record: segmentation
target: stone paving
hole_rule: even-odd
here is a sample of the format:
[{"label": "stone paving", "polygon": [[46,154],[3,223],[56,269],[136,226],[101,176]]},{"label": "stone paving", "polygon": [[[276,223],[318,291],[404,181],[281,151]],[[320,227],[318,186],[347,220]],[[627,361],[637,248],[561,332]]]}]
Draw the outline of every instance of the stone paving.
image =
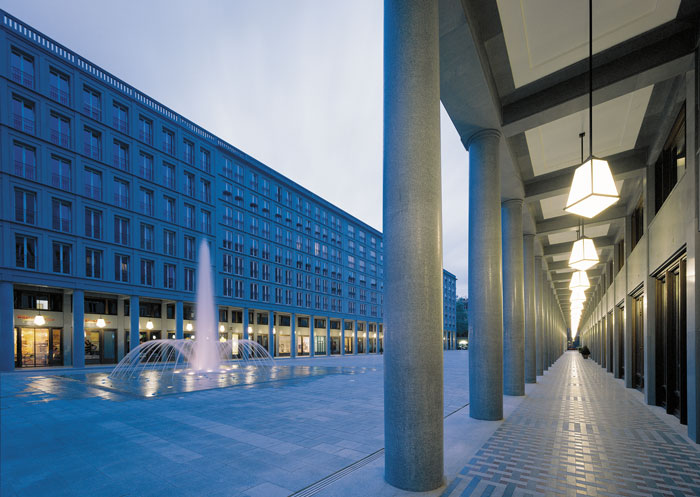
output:
[{"label": "stone paving", "polygon": [[[383,391],[382,356],[354,356],[277,361],[291,364],[342,367],[342,373],[150,398],[140,398],[101,389],[81,382],[73,370],[4,373],[0,377],[0,496],[50,496],[229,496],[270,497],[290,495],[383,448]],[[445,354],[445,415],[467,404],[467,352],[452,351]]]},{"label": "stone paving", "polygon": [[696,445],[689,442],[673,425],[673,419],[659,417],[649,407],[642,404],[637,392],[626,390],[622,384],[591,360],[584,360],[577,352],[568,352],[537,382],[539,383],[468,462],[442,495],[452,497],[482,496],[486,497],[547,495],[558,496],[665,496],[700,495],[700,454]]}]

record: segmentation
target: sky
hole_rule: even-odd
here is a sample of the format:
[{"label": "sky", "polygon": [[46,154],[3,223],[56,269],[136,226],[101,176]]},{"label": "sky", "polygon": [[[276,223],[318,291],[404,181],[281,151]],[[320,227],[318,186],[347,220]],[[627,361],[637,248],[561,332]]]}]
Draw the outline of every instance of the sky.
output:
[{"label": "sky", "polygon": [[[1,0],[1,8],[187,118],[375,228],[382,230],[383,20],[383,1],[375,0],[122,0],[115,2],[89,0]],[[468,156],[446,112],[441,108],[444,268],[457,275],[457,295],[467,296],[467,246]]]}]

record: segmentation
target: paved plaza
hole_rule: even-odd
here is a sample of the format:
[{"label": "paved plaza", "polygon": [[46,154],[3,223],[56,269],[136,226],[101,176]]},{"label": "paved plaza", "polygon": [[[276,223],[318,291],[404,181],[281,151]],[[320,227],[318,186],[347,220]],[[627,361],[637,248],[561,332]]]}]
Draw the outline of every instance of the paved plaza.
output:
[{"label": "paved plaza", "polygon": [[[80,373],[67,370],[24,371],[1,375],[2,496],[106,496],[310,496],[384,496],[409,495],[383,482],[383,391],[382,356],[351,356],[278,361],[278,364],[311,365],[327,368],[327,374],[242,386],[147,398],[127,395],[84,384]],[[591,360],[585,361],[576,353],[567,353],[534,385],[528,385],[526,397],[506,397],[504,422],[475,421],[468,417],[467,352],[452,351],[445,353],[445,444],[446,486],[424,495],[467,496],[550,495],[669,496],[700,495],[700,454],[675,419],[643,404],[640,392],[629,390]]]}]

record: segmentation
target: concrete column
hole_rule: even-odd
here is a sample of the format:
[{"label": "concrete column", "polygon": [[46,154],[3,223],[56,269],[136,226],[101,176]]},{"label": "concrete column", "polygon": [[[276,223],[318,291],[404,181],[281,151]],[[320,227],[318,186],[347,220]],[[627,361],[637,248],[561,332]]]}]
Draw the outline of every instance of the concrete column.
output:
[{"label": "concrete column", "polygon": [[345,355],[345,319],[341,319],[341,355]]},{"label": "concrete column", "polygon": [[0,371],[10,371],[14,370],[14,310],[13,284],[3,280],[0,284]]},{"label": "concrete column", "polygon": [[72,359],[73,368],[83,368],[85,365],[85,349],[84,345],[85,341],[84,322],[84,290],[74,290],[73,295],[73,346],[72,350],[73,354]]},{"label": "concrete column", "polygon": [[364,342],[365,346],[364,351],[365,354],[369,354],[370,344],[370,339],[369,322],[365,322],[364,325]]},{"label": "concrete column", "polygon": [[327,316],[325,319],[326,319],[326,355],[329,356],[331,355],[331,336],[330,321],[330,317]]},{"label": "concrete column", "polygon": [[535,279],[534,235],[526,234],[523,238],[524,280],[524,292],[525,326],[524,344],[525,350],[524,377],[526,383],[536,383],[537,370],[536,365],[536,312]]},{"label": "concrete column", "polygon": [[296,327],[296,315],[292,312],[290,322],[290,338],[291,344],[290,353],[290,357],[295,358],[297,355],[297,350]]},{"label": "concrete column", "polygon": [[543,284],[542,279],[542,256],[534,256],[534,274],[535,316],[535,336],[536,372],[537,376],[543,376],[543,330],[544,326],[543,317],[543,295],[542,288]]},{"label": "concrete column", "polygon": [[314,317],[310,315],[309,320],[309,356],[314,358],[315,354],[315,338]]},{"label": "concrete column", "polygon": [[545,270],[543,277],[543,324],[544,322],[543,331],[543,348],[542,352],[543,356],[543,371],[547,371],[549,367],[549,351],[550,329],[550,289],[546,271]]},{"label": "concrete column", "polygon": [[243,308],[242,313],[242,318],[243,322],[242,324],[243,330],[243,339],[248,340],[249,338],[249,330],[248,330],[250,326],[249,321],[249,309],[245,308]]},{"label": "concrete column", "polygon": [[519,199],[511,199],[502,203],[501,212],[502,221],[503,273],[503,367],[504,394],[519,396],[525,394],[524,377],[524,322],[524,276],[523,253],[522,209],[523,201]]},{"label": "concrete column", "polygon": [[442,259],[440,149],[439,18],[437,0],[385,0],[384,31],[384,199],[383,206],[385,257],[385,324],[392,332],[386,336],[384,367],[385,479],[392,485],[408,491],[429,491],[443,485],[443,356],[441,349],[443,301],[442,290]]},{"label": "concrete column", "polygon": [[135,349],[139,345],[140,339],[139,333],[140,329],[139,317],[140,313],[140,301],[138,296],[130,296],[130,330],[129,343],[130,351]]},{"label": "concrete column", "polygon": [[275,343],[274,316],[274,311],[268,311],[268,352],[271,357],[275,358]]},{"label": "concrete column", "polygon": [[357,355],[358,353],[358,331],[357,320],[353,320],[353,355]]},{"label": "concrete column", "polygon": [[183,316],[184,318],[183,301],[176,301],[175,316],[176,325],[175,332],[176,332],[175,339],[184,339],[184,335]]},{"label": "concrete column", "polygon": [[482,130],[471,137],[467,142],[469,153],[469,242],[468,265],[470,269],[468,278],[469,298],[469,376],[470,416],[476,419],[489,420],[498,420],[503,418],[503,317],[500,188],[500,174],[499,151],[500,133],[495,130]]}]

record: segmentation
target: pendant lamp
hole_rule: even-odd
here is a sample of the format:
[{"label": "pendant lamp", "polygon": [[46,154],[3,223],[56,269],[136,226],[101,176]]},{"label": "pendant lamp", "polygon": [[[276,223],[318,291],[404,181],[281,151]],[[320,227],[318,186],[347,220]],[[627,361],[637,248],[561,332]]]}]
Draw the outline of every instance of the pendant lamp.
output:
[{"label": "pendant lamp", "polygon": [[589,288],[590,286],[589,280],[585,271],[580,270],[573,273],[572,277],[570,282],[569,289],[572,290],[579,288],[584,290]]},{"label": "pendant lamp", "polygon": [[588,218],[592,218],[619,200],[619,196],[608,162],[593,155],[593,135],[592,131],[593,117],[592,51],[592,0],[589,0],[589,155],[588,159],[579,166],[575,171],[573,180],[565,208],[567,212]]},{"label": "pendant lamp", "polygon": [[100,316],[100,317],[96,322],[96,326],[100,328],[104,328],[106,325],[106,323],[102,316]]},{"label": "pendant lamp", "polygon": [[571,308],[572,312],[576,310],[582,310],[584,305],[583,306],[583,301],[572,301],[571,304]]},{"label": "pendant lamp", "polygon": [[39,314],[35,316],[34,320],[34,324],[38,326],[44,325],[45,323],[45,318],[40,314]]},{"label": "pendant lamp", "polygon": [[585,237],[581,232],[582,236],[575,241],[573,246],[568,265],[578,271],[585,271],[599,262],[597,251],[594,243],[592,239]]},{"label": "pendant lamp", "polygon": [[570,299],[571,302],[578,301],[585,302],[586,298],[584,291],[581,289],[576,289],[578,290],[573,290],[571,294]]}]

